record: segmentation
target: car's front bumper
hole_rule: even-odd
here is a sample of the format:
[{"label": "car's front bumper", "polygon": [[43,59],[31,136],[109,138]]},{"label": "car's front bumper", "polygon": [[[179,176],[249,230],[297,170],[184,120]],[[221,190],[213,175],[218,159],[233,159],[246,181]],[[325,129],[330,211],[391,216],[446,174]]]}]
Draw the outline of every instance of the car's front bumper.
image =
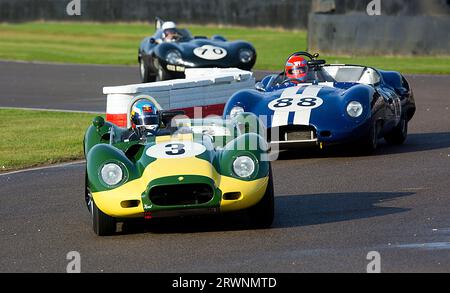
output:
[{"label": "car's front bumper", "polygon": [[[265,177],[251,181],[245,181],[234,178],[221,175],[216,172],[209,162],[203,160],[193,159],[196,162],[184,161],[180,161],[176,163],[186,166],[177,166],[177,169],[192,170],[190,174],[182,173],[174,174],[166,166],[165,169],[159,168],[153,164],[154,168],[160,170],[160,177],[155,178],[153,172],[144,172],[142,177],[127,183],[117,188],[112,190],[93,193],[93,198],[96,204],[101,211],[110,216],[118,218],[133,218],[144,217],[145,213],[149,214],[153,217],[167,217],[181,215],[190,215],[220,213],[241,210],[248,208],[256,204],[261,200],[265,193],[269,182],[269,178]],[[210,201],[198,204],[191,204],[157,205],[150,200],[149,192],[153,186],[166,184],[179,187],[180,194],[183,194],[183,184],[188,183],[196,183],[209,184],[214,190],[214,196]]]},{"label": "car's front bumper", "polygon": [[270,139],[270,145],[272,150],[286,150],[302,148],[311,148],[318,147],[322,148],[327,146],[354,143],[359,141],[369,134],[371,124],[370,120],[365,121],[365,122],[355,126],[346,128],[331,128],[323,129],[314,125],[306,126],[298,126],[304,128],[306,127],[311,132],[311,136],[304,139],[288,139],[287,136],[280,139]]}]

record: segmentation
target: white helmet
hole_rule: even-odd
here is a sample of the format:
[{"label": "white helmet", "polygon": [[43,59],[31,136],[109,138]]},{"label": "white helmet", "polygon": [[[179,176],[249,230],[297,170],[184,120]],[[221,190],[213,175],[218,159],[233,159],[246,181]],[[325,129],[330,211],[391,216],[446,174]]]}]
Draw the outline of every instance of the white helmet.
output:
[{"label": "white helmet", "polygon": [[161,28],[163,32],[162,35],[162,39],[166,42],[177,42],[180,37],[180,35],[177,30],[176,25],[175,23],[170,21],[171,22],[165,22],[162,26]]},{"label": "white helmet", "polygon": [[176,27],[176,26],[175,22],[169,21],[168,22],[164,22],[161,28],[163,31],[169,29],[175,29]]}]

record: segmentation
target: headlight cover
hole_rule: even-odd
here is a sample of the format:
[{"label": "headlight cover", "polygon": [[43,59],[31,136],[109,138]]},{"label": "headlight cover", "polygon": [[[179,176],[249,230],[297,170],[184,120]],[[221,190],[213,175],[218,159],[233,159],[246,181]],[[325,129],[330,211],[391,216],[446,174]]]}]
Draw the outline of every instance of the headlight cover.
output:
[{"label": "headlight cover", "polygon": [[235,159],[233,163],[233,170],[236,175],[242,178],[247,178],[252,176],[255,171],[255,164],[254,160],[247,156],[240,156]]},{"label": "headlight cover", "polygon": [[170,64],[174,65],[178,65],[182,64],[182,60],[181,53],[178,51],[173,50],[168,53],[166,57],[166,61]]},{"label": "headlight cover", "polygon": [[239,115],[245,112],[244,108],[243,108],[239,106],[236,106],[232,108],[230,112],[230,117],[233,119],[237,117]]},{"label": "headlight cover", "polygon": [[361,103],[356,101],[353,101],[349,103],[346,110],[348,115],[353,118],[357,118],[361,116],[363,113],[363,107]]},{"label": "headlight cover", "polygon": [[242,63],[250,63],[254,56],[254,53],[249,49],[241,49],[239,54],[239,58]]},{"label": "headlight cover", "polygon": [[100,172],[101,178],[105,184],[111,187],[111,186],[115,186],[119,184],[123,179],[123,171],[121,167],[117,164],[113,163],[107,163],[102,167]]}]

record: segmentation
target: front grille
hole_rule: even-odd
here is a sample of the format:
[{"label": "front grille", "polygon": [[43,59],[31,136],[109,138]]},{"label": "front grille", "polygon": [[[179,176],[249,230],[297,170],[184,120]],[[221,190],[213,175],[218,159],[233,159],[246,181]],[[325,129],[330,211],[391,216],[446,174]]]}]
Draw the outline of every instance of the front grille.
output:
[{"label": "front grille", "polygon": [[213,199],[214,194],[213,190],[211,186],[206,184],[185,184],[183,185],[176,185],[160,186],[156,186],[151,189],[149,193],[149,197],[153,204],[160,206],[194,205],[204,204],[207,203]]},{"label": "front grille", "polygon": [[308,142],[317,140],[317,136],[315,128],[310,126],[282,126],[284,127],[273,128],[268,130],[268,137],[270,142],[289,142],[291,141]]}]

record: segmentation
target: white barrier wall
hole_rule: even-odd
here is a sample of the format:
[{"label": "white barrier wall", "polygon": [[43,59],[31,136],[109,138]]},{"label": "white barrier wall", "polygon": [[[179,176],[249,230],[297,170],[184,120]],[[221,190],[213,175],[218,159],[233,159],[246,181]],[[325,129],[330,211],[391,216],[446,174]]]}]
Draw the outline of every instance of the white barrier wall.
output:
[{"label": "white barrier wall", "polygon": [[201,107],[203,116],[214,114],[222,116],[223,108],[228,99],[236,92],[242,89],[247,89],[254,88],[255,84],[255,79],[252,72],[232,68],[228,69],[211,68],[209,69],[186,69],[186,79],[172,80],[160,82],[141,84],[137,84],[103,88],[103,93],[107,95],[107,104],[106,115],[107,120],[122,127],[130,127],[129,118],[129,113],[132,105],[137,97],[144,95],[151,96],[159,105],[161,109],[184,110],[188,116],[192,116],[194,111],[194,107]]}]

